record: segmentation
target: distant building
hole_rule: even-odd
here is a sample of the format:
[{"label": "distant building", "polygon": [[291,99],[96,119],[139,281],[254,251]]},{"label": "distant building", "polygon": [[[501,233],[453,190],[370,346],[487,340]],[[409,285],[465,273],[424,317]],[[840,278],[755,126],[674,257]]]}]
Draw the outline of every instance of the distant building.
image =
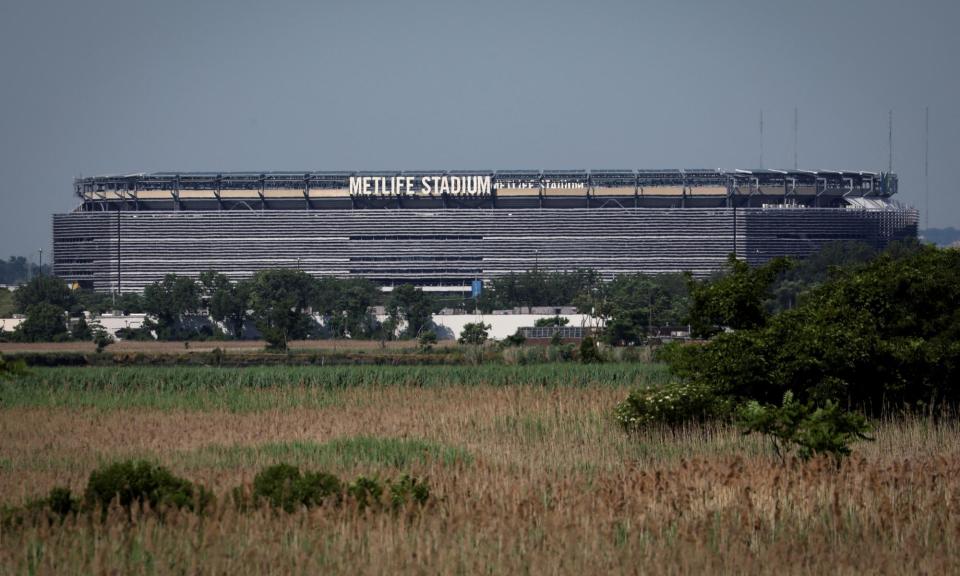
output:
[{"label": "distant building", "polygon": [[472,294],[477,282],[532,269],[556,270],[595,269],[606,279],[628,272],[658,273],[688,271],[701,276],[717,270],[732,252],[754,265],[782,255],[802,257],[835,240],[859,240],[879,248],[893,240],[917,235],[917,211],[892,201],[898,185],[894,173],[757,170],[562,170],[556,171],[314,172],[292,173],[162,173],[80,178],[73,185],[79,204],[74,212],[53,216],[54,268],[66,281],[101,291],[138,291],[169,273],[194,276],[212,268],[238,281],[266,268],[298,268],[314,275],[363,276],[386,287],[410,282],[431,291]]}]

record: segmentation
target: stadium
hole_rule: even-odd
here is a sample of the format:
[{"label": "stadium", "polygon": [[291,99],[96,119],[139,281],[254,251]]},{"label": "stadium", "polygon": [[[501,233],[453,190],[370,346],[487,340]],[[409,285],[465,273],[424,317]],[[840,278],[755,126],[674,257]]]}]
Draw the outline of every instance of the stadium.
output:
[{"label": "stadium", "polygon": [[517,170],[503,171],[287,172],[247,173],[159,173],[79,178],[73,184],[79,204],[73,212],[53,215],[54,271],[72,284],[107,292],[137,292],[169,273],[194,276],[215,269],[238,281],[266,268],[297,268],[314,275],[363,276],[388,289],[409,282],[431,291],[465,293],[497,276],[534,269],[557,270],[594,269],[608,279],[620,273],[657,273],[687,271],[702,277],[718,269],[731,252],[754,265],[778,256],[804,257],[832,240],[858,240],[880,248],[894,240],[917,236],[917,211],[893,201],[898,182],[895,173],[780,170]]}]

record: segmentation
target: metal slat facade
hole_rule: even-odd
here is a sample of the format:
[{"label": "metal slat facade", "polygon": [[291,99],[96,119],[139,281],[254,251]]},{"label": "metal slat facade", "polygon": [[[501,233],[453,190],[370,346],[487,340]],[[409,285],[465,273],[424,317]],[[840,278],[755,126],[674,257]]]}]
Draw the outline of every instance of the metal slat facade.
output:
[{"label": "metal slat facade", "polygon": [[803,257],[834,240],[860,240],[880,248],[895,239],[916,236],[917,211],[893,206],[883,210],[801,207],[632,208],[616,205],[599,208],[272,210],[134,210],[79,211],[53,216],[55,272],[60,276],[101,291],[138,291],[169,273],[197,276],[205,270],[217,270],[238,281],[260,270],[281,267],[301,269],[314,275],[363,276],[385,285],[409,283],[466,291],[471,281],[538,268],[554,270],[595,269],[608,279],[619,273],[637,272],[654,273],[689,271],[701,276],[715,271],[733,251],[755,264],[783,255]]}]

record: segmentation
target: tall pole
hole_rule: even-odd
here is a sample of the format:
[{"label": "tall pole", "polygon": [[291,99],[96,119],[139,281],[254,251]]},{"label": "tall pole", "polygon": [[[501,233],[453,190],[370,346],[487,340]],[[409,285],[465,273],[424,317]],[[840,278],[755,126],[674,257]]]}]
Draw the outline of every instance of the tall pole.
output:
[{"label": "tall pole", "polygon": [[42,275],[42,256],[43,250],[41,249],[43,248],[39,249],[39,264],[38,275]]},{"label": "tall pole", "polygon": [[121,212],[118,204],[117,215],[117,289],[116,291],[118,295],[120,294],[122,289],[121,270]]},{"label": "tall pole", "polygon": [[925,201],[925,230],[929,230],[929,217],[931,210],[930,206],[929,183],[929,107],[925,107],[925,131],[924,164]]},{"label": "tall pole", "polygon": [[894,110],[890,109],[888,115],[888,173],[892,173],[893,151],[893,111]]},{"label": "tall pole", "polygon": [[794,109],[794,125],[793,123],[794,132],[793,136],[794,136],[793,142],[794,146],[794,170],[798,170],[798,109],[796,106]]},{"label": "tall pole", "polygon": [[763,140],[764,132],[763,109],[760,110],[759,124],[760,146],[760,166],[761,170],[764,166],[764,144]]}]

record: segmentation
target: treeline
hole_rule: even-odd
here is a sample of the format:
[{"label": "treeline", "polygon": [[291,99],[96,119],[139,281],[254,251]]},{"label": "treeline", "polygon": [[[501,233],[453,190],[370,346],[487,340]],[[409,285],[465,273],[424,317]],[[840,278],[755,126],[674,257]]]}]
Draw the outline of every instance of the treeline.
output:
[{"label": "treeline", "polygon": [[[430,328],[431,317],[439,305],[429,294],[409,285],[398,286],[385,297],[376,285],[365,279],[315,278],[301,271],[285,269],[259,271],[249,280],[233,283],[223,274],[211,271],[201,274],[198,280],[173,274],[146,287],[143,295],[127,294],[115,299],[109,294],[70,290],[62,279],[52,276],[39,276],[14,292],[15,307],[27,316],[12,335],[16,341],[61,341],[73,339],[89,340],[95,336],[95,330],[88,326],[83,311],[99,314],[111,309],[127,313],[142,312],[150,315],[141,328],[119,330],[118,335],[123,338],[137,340],[149,339],[176,340],[223,338],[243,338],[248,325],[253,324],[271,348],[285,349],[289,340],[309,338],[346,338],[385,339],[419,337]],[[381,303],[386,306],[387,319],[380,323],[371,313],[371,307]],[[225,331],[209,320],[226,326]]]},{"label": "treeline", "polygon": [[[144,312],[151,316],[140,329],[123,329],[118,335],[125,339],[181,340],[227,338],[243,339],[251,325],[274,347],[285,348],[288,340],[308,338],[352,338],[356,339],[431,338],[431,316],[445,306],[488,313],[496,309],[575,306],[580,312],[596,316],[605,327],[599,339],[614,346],[644,343],[662,327],[691,326],[696,334],[708,336],[720,326],[737,329],[752,326],[764,315],[797,307],[804,293],[828,280],[832,271],[871,260],[877,252],[863,243],[836,243],[800,262],[778,261],[757,271],[767,280],[762,294],[741,294],[739,300],[722,304],[730,309],[705,310],[702,305],[691,315],[697,291],[716,290],[726,281],[738,281],[749,267],[736,259],[714,277],[704,282],[685,274],[621,274],[606,283],[596,271],[552,272],[537,270],[494,278],[477,299],[438,297],[405,284],[386,294],[367,279],[315,278],[303,272],[283,269],[261,271],[249,280],[234,283],[218,272],[205,272],[197,279],[172,274],[146,287],[143,294],[114,295],[84,290],[69,290],[61,279],[49,275],[39,276],[14,293],[16,310],[28,316],[12,338],[33,341],[89,339],[98,333],[82,319],[84,310],[96,316],[111,310],[126,313]],[[370,312],[371,306],[384,305],[388,318],[380,323]],[[747,298],[756,309],[739,309]],[[737,285],[738,289],[746,292],[756,285]],[[66,316],[79,319],[68,323]]]},{"label": "treeline", "polygon": [[6,261],[0,260],[0,284],[9,285],[15,285],[23,283],[33,277],[43,274],[49,275],[52,271],[50,265],[44,265],[42,268],[35,263],[29,261],[23,256],[12,256]]}]

